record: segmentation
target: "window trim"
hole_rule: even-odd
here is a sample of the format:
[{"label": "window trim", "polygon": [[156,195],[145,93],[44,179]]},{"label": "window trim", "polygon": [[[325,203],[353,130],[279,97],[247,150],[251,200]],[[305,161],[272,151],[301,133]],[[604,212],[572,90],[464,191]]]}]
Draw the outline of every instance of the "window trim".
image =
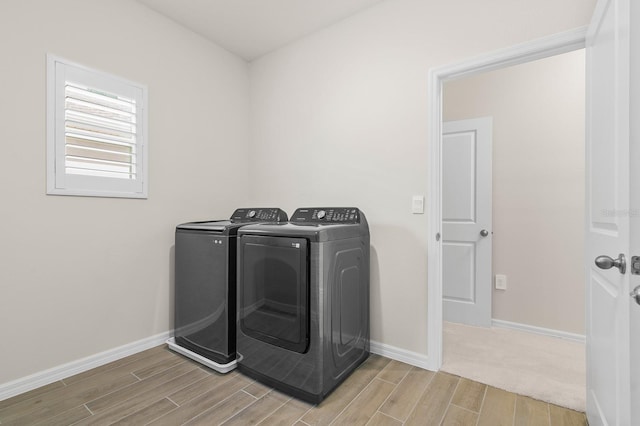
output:
[{"label": "window trim", "polygon": [[[110,74],[75,63],[48,53],[46,74],[47,82],[46,118],[47,126],[46,144],[47,195],[59,195],[147,199],[148,195],[148,93],[147,86]],[[136,180],[126,180],[106,177],[66,174],[65,167],[64,100],[65,72],[82,74],[84,79],[97,81],[96,86],[109,92],[120,93],[123,87],[131,91],[140,102],[137,108],[136,116],[139,120],[139,130],[136,141],[137,153],[136,167],[138,172]]]}]

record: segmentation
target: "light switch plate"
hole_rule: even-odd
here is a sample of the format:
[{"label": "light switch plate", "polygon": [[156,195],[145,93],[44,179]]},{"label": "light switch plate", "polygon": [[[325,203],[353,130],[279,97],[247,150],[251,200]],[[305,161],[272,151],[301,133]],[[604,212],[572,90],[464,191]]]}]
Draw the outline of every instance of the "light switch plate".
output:
[{"label": "light switch plate", "polygon": [[412,213],[415,214],[423,214],[424,212],[424,196],[422,195],[414,195],[412,199]]}]

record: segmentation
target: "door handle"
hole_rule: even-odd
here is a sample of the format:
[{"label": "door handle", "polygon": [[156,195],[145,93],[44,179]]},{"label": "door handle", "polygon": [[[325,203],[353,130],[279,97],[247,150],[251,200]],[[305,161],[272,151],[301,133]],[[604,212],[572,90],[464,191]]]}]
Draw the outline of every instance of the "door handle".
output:
[{"label": "door handle", "polygon": [[480,232],[480,234],[482,237],[486,237],[490,234],[489,233],[486,229],[482,229]]},{"label": "door handle", "polygon": [[609,269],[613,267],[617,267],[622,275],[626,272],[626,260],[624,254],[620,253],[617,259],[612,259],[611,257],[604,255],[598,256],[595,260],[595,264],[601,269]]},{"label": "door handle", "polygon": [[636,302],[636,303],[640,305],[640,285],[638,286],[636,286],[632,292],[631,291],[630,296],[634,298]]}]

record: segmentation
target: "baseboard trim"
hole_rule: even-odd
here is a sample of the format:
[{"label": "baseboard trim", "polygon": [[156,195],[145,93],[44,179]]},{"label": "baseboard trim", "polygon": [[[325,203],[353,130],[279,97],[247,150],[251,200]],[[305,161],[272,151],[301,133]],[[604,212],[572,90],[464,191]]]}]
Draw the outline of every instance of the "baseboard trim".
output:
[{"label": "baseboard trim", "polygon": [[370,341],[370,349],[372,353],[379,355],[425,369],[432,370],[433,369],[429,361],[429,357],[422,354],[391,346],[380,342]]},{"label": "baseboard trim", "polygon": [[9,382],[0,385],[0,401],[74,375],[125,357],[151,348],[163,344],[171,336],[171,332],[168,331],[163,333],[153,336],[112,349],[55,367]]},{"label": "baseboard trim", "polygon": [[586,340],[585,334],[583,335],[557,330],[534,326],[530,325],[495,319],[492,319],[492,327],[511,329],[533,333],[577,342],[585,344]]}]

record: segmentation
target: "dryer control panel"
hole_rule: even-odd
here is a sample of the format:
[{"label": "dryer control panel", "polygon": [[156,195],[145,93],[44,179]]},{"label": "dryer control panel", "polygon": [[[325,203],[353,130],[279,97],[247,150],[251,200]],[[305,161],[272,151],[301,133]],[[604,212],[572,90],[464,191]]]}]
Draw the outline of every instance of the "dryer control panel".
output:
[{"label": "dryer control panel", "polygon": [[243,208],[239,209],[236,209],[230,219],[234,223],[266,222],[286,222],[288,218],[286,213],[282,210],[278,208]]},{"label": "dryer control panel", "polygon": [[346,208],[342,207],[321,207],[319,208],[300,208],[295,211],[290,221],[294,223],[327,224],[356,224],[360,223],[360,214],[358,208],[350,207]]}]

